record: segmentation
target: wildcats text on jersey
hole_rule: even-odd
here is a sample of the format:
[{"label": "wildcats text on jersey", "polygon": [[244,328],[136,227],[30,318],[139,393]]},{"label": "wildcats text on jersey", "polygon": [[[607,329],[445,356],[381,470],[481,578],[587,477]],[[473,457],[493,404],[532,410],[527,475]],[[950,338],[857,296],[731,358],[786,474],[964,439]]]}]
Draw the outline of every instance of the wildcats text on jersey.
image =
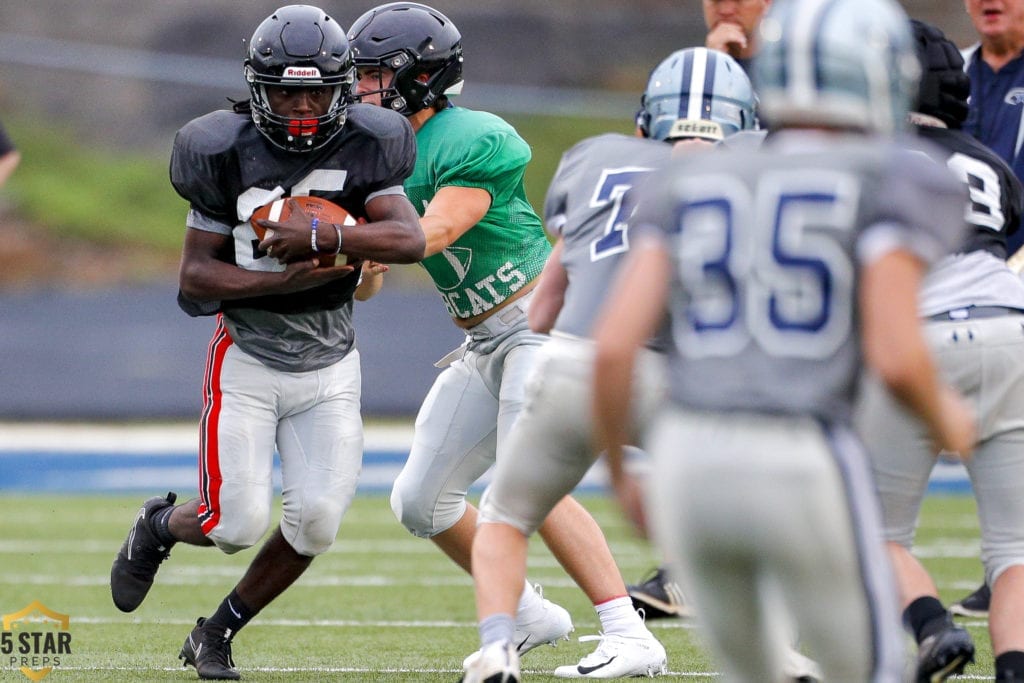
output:
[{"label": "wildcats text on jersey", "polygon": [[[462,287],[440,292],[450,315],[456,318],[469,318],[485,312],[502,303],[508,296],[522,288],[528,281],[528,277],[508,260],[492,274],[467,287]],[[507,295],[498,291],[499,286]]]}]

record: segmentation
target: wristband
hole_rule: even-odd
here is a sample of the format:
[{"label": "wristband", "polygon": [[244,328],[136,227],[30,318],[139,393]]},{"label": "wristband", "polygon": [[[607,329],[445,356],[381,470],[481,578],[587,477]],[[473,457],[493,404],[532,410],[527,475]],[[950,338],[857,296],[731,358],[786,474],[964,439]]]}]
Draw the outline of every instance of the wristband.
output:
[{"label": "wristband", "polygon": [[337,234],[337,247],[335,252],[335,256],[336,255],[340,254],[342,246],[342,234],[340,226],[334,223],[334,227]]},{"label": "wristband", "polygon": [[315,217],[311,221],[311,245],[313,253],[317,253],[319,252],[317,244],[317,232],[319,219]]}]

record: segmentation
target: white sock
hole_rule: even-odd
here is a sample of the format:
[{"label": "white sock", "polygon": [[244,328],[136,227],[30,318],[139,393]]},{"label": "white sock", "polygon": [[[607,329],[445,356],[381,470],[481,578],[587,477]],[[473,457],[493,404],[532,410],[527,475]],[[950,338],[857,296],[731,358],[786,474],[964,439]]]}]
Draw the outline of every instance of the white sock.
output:
[{"label": "white sock", "polygon": [[594,606],[600,620],[603,634],[615,634],[627,637],[646,637],[650,634],[639,614],[634,608],[630,597],[625,596],[609,600]]}]

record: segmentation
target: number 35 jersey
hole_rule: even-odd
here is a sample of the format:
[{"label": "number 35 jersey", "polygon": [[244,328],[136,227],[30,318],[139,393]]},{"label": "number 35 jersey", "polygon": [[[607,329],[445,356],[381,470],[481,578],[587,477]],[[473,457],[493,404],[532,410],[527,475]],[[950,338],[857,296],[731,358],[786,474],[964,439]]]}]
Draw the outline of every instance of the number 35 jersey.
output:
[{"label": "number 35 jersey", "polygon": [[909,250],[929,265],[952,250],[964,239],[966,188],[940,163],[927,154],[863,136],[850,137],[791,131],[770,136],[759,151],[728,150],[680,158],[643,188],[631,229],[634,240],[653,238],[663,241],[673,265],[670,306],[672,344],[669,350],[670,396],[681,405],[694,409],[813,414],[827,421],[849,422],[861,361],[857,300],[859,268],[893,249]]}]

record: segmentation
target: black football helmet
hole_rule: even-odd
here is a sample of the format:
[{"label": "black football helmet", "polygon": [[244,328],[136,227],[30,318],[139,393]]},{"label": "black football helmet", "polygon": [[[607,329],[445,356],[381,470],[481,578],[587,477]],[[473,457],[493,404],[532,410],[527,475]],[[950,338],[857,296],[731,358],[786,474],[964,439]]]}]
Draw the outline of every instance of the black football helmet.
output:
[{"label": "black football helmet", "polygon": [[[355,72],[351,50],[343,26],[318,8],[306,5],[290,5],[278,9],[257,27],[250,41],[243,71],[251,94],[251,112],[256,127],[272,144],[287,151],[306,152],[320,148],[340,131],[345,121]],[[297,119],[276,114],[271,110],[266,92],[267,85],[301,87],[324,86],[334,89],[330,106],[324,115],[309,119]]]},{"label": "black football helmet", "polygon": [[950,128],[960,128],[968,116],[968,100],[970,93],[970,77],[963,71],[964,61],[957,46],[945,36],[941,30],[932,25],[912,19],[911,24],[917,55],[922,67],[920,85],[914,111],[933,116],[944,122]]},{"label": "black football helmet", "polygon": [[395,73],[390,86],[379,88],[382,105],[407,116],[431,106],[443,95],[454,95],[461,92],[463,58],[460,32],[445,15],[425,5],[412,2],[394,2],[379,6],[365,13],[355,21],[349,31],[349,38],[357,67],[375,67],[389,69]]}]

